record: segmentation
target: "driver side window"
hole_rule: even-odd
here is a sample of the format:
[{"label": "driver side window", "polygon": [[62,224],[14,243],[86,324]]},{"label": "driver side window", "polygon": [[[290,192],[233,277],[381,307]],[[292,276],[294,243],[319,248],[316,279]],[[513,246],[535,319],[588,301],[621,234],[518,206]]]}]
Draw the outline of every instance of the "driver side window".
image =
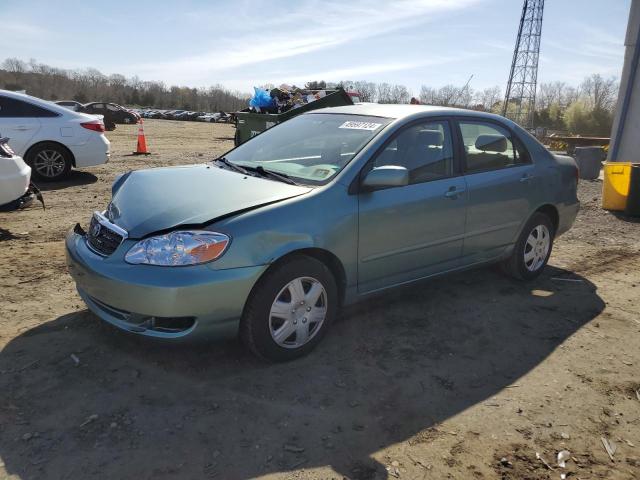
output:
[{"label": "driver side window", "polygon": [[416,124],[406,127],[392,140],[386,146],[383,151],[378,154],[373,163],[373,168],[385,165],[394,165],[406,167],[409,172],[409,184],[415,184],[448,177],[453,174],[453,147],[449,123],[444,121],[435,121]]}]

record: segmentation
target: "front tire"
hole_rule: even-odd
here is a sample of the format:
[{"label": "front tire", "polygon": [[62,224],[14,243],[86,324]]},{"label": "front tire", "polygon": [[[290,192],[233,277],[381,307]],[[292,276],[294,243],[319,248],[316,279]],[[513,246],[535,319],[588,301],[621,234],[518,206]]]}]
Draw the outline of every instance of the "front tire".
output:
[{"label": "front tire", "polygon": [[58,144],[51,142],[44,142],[33,147],[26,156],[25,160],[32,168],[32,172],[35,177],[44,181],[58,181],[63,179],[69,175],[72,165],[72,158],[70,152],[65,148]]},{"label": "front tire", "polygon": [[515,278],[522,280],[532,280],[541,274],[545,267],[551,254],[555,232],[554,226],[550,218],[546,215],[539,212],[535,212],[523,229],[510,257],[502,263],[502,268],[505,273]]},{"label": "front tire", "polygon": [[240,327],[240,336],[246,346],[258,357],[273,361],[287,361],[306,355],[322,340],[336,315],[338,304],[338,293],[335,280],[330,270],[321,262],[308,256],[297,256],[275,266],[264,275],[253,289],[245,307]]}]

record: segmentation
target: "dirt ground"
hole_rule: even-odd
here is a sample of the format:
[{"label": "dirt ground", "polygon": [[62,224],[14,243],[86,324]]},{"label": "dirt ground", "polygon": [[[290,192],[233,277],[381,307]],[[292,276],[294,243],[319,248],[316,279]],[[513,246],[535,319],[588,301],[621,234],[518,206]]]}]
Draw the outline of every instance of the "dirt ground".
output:
[{"label": "dirt ground", "polygon": [[[84,307],[64,266],[63,235],[77,222],[86,225],[92,211],[106,207],[114,175],[129,169],[201,162],[232,147],[232,126],[148,120],[144,125],[152,157],[128,157],[135,145],[135,126],[121,126],[109,133],[113,154],[108,165],[76,172],[67,183],[45,186],[46,212],[35,204],[26,210],[0,214],[0,478],[21,479],[208,479],[448,479],[560,479],[563,472],[576,479],[640,479],[640,223],[599,209],[601,182],[580,182],[581,213],[573,229],[557,241],[549,268],[533,283],[515,282],[489,268],[450,276],[404,288],[346,310],[317,350],[306,358],[283,365],[267,365],[255,360],[236,342],[177,347],[160,345],[128,336],[104,326]],[[565,448],[572,455],[564,470],[556,466],[556,455]],[[605,451],[601,437],[615,444],[612,460]]]}]

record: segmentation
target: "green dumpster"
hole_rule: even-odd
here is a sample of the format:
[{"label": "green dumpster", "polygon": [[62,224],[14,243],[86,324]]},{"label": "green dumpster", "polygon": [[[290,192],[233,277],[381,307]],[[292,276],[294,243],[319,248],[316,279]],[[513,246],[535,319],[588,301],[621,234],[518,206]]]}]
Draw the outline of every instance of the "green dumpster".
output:
[{"label": "green dumpster", "polygon": [[246,111],[240,111],[235,113],[236,119],[235,145],[237,146],[273,126],[303,113],[313,110],[328,107],[340,106],[353,104],[350,96],[342,89],[338,89],[333,91],[327,90],[327,94],[323,97],[314,101],[292,109],[280,114],[258,113]]}]

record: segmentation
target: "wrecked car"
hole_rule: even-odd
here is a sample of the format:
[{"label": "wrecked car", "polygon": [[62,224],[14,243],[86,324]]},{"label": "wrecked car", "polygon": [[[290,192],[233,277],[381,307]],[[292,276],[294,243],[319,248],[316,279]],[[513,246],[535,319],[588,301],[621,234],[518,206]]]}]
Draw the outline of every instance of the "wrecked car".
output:
[{"label": "wrecked car", "polygon": [[28,207],[36,197],[41,202],[44,208],[44,201],[38,188],[30,181],[31,175],[31,168],[24,162],[22,158],[16,155],[8,144],[9,139],[5,137],[0,139],[0,211],[8,211]]},{"label": "wrecked car", "polygon": [[390,288],[450,272],[498,262],[510,276],[529,281],[540,274],[548,261],[554,239],[570,228],[578,212],[576,164],[569,158],[556,158],[522,128],[503,117],[472,111],[425,106],[363,104],[315,110],[279,124],[207,164],[133,171],[118,178],[113,185],[111,201],[104,211],[93,213],[88,226],[77,225],[66,237],[67,264],[82,299],[98,317],[127,332],[174,341],[205,336],[239,335],[252,352],[269,360],[288,360],[306,354],[322,340],[341,307]]}]

